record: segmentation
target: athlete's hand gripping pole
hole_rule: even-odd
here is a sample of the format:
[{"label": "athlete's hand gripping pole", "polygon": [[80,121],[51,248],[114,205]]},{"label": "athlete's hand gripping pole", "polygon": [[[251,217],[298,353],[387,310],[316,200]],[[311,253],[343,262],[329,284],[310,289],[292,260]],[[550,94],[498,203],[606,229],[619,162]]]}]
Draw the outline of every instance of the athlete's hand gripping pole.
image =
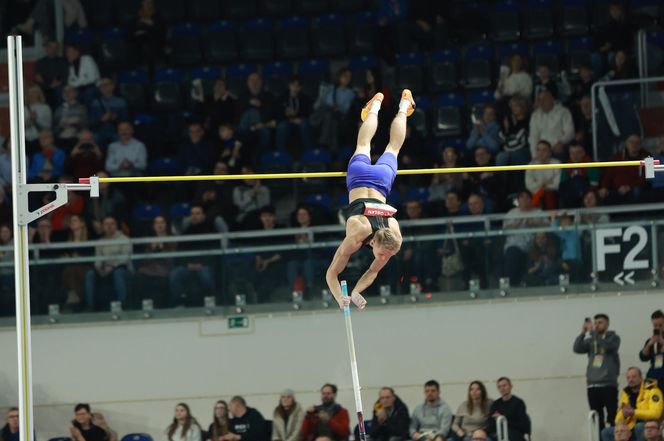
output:
[{"label": "athlete's hand gripping pole", "polygon": [[[350,314],[350,308],[347,304],[343,310],[345,320],[347,339],[349,351],[352,378],[355,402],[358,421],[359,435],[360,441],[366,441],[366,437],[363,416],[361,394],[361,390],[358,373],[353,334],[352,325]],[[348,290],[346,281],[342,279],[341,284],[342,297],[348,297]]]}]

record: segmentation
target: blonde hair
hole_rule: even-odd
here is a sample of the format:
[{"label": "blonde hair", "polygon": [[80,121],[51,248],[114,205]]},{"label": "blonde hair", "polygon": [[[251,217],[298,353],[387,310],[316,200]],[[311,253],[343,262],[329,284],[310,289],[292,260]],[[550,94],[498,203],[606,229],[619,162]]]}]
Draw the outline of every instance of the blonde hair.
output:
[{"label": "blonde hair", "polygon": [[398,251],[401,245],[401,241],[391,229],[387,228],[382,228],[377,230],[374,236],[374,240],[376,244],[381,246],[391,251]]}]

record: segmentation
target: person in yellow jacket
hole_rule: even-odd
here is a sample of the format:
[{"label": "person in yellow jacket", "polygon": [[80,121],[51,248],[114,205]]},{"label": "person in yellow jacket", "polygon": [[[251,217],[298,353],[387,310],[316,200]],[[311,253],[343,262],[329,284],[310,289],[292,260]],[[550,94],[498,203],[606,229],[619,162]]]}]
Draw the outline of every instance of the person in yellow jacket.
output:
[{"label": "person in yellow jacket", "polygon": [[[644,423],[649,420],[660,420],[664,410],[664,402],[661,390],[659,388],[656,380],[647,379],[643,379],[641,369],[634,367],[630,367],[627,371],[626,376],[627,386],[621,391],[619,401],[617,413],[615,421],[616,425],[625,425],[633,431],[636,441],[645,441],[644,432]],[[601,431],[602,441],[614,441],[614,427],[607,427]]]}]

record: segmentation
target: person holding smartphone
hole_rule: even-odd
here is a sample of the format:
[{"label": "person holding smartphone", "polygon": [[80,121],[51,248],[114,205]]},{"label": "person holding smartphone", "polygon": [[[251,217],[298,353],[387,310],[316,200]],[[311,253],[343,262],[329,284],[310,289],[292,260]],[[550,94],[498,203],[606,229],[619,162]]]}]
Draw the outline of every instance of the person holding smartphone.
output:
[{"label": "person holding smartphone", "polygon": [[618,377],[620,370],[620,360],[618,352],[620,345],[620,337],[613,331],[609,331],[609,316],[601,313],[594,316],[594,324],[588,316],[585,320],[581,332],[574,341],[573,351],[578,354],[587,354],[588,360],[586,376],[587,380],[587,394],[589,407],[598,413],[599,418],[600,432],[605,426],[605,416],[609,425],[614,425],[618,404]]},{"label": "person holding smartphone", "polygon": [[651,314],[651,320],[653,327],[653,334],[646,341],[643,348],[639,353],[639,357],[642,362],[649,362],[650,366],[646,375],[647,378],[656,380],[660,389],[663,389],[664,377],[664,312],[657,310]]},{"label": "person holding smartphone", "polygon": [[71,421],[72,426],[69,429],[72,441],[108,441],[108,435],[103,429],[97,426],[92,423],[92,417],[90,405],[86,403],[80,403],[75,406],[75,419]]}]

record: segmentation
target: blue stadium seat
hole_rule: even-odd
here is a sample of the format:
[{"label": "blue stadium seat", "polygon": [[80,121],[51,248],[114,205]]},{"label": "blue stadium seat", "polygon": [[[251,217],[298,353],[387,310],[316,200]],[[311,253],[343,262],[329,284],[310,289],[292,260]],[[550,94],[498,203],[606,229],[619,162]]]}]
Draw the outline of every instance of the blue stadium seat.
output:
[{"label": "blue stadium seat", "polygon": [[305,149],[302,153],[300,160],[303,164],[324,164],[326,165],[330,163],[332,159],[332,156],[329,150],[325,148],[316,148],[312,149]]},{"label": "blue stadium seat", "polygon": [[264,19],[260,18],[251,20],[246,23],[241,38],[241,52],[243,60],[252,62],[257,61],[268,61],[272,60],[273,56],[274,37],[273,33],[274,25],[272,21],[268,19]]},{"label": "blue stadium seat", "polygon": [[225,16],[231,19],[239,19],[237,20],[249,19],[257,16],[258,9],[256,0],[225,0],[221,3],[225,6]]},{"label": "blue stadium seat", "polygon": [[179,69],[165,68],[156,70],[153,84],[151,106],[154,111],[159,112],[172,112],[180,110],[182,106],[182,74]]},{"label": "blue stadium seat", "polygon": [[187,18],[187,10],[186,6],[188,2],[180,0],[155,0],[155,7],[158,11],[163,21],[168,24],[172,24]]},{"label": "blue stadium seat", "polygon": [[153,175],[162,176],[172,176],[177,174],[180,168],[177,162],[176,158],[167,157],[163,158],[159,158],[155,159],[150,162],[150,170]]},{"label": "blue stadium seat", "polygon": [[329,7],[328,0],[294,0],[294,8],[296,14],[307,15],[311,16],[314,15],[319,15],[324,13],[328,11]]},{"label": "blue stadium seat", "polygon": [[462,110],[465,105],[464,97],[459,93],[444,94],[438,97],[436,105],[433,111],[433,129],[434,135],[438,137],[449,136],[458,136],[463,132]]},{"label": "blue stadium seat", "polygon": [[492,69],[493,51],[491,47],[486,44],[475,44],[467,47],[464,54],[464,67],[465,79],[463,82],[463,86],[468,89],[481,88],[490,87],[493,78]]},{"label": "blue stadium seat", "polygon": [[428,201],[429,197],[429,191],[428,187],[416,187],[409,190],[406,194],[404,198],[406,200],[415,200],[419,201],[424,202]]},{"label": "blue stadium seat", "polygon": [[66,45],[70,45],[69,44],[77,46],[83,54],[90,54],[93,52],[93,48],[95,40],[93,35],[91,31],[87,29],[78,29],[72,30],[66,32],[64,41]]},{"label": "blue stadium seat", "polygon": [[[305,149],[302,153],[300,160],[302,166],[301,169],[302,172],[323,172],[328,171],[332,156],[329,150],[325,148],[316,148],[312,149]],[[309,192],[319,192],[328,190],[330,184],[325,178],[304,178],[300,181]]]},{"label": "blue stadium seat", "polygon": [[180,203],[175,203],[170,206],[169,211],[169,216],[171,220],[177,218],[181,218],[189,216],[191,207],[191,204],[188,202],[178,202]]},{"label": "blue stadium seat", "polygon": [[[259,171],[262,173],[287,173],[292,172],[292,158],[290,154],[286,152],[273,151],[262,155],[259,162]],[[294,180],[279,179],[268,183],[273,197],[279,197],[291,194],[294,189]]]},{"label": "blue stadium seat", "polygon": [[202,62],[201,37],[203,33],[203,29],[198,23],[186,22],[173,26],[169,40],[169,44],[171,51],[170,56],[170,60],[173,64],[181,66],[184,65],[194,65]]},{"label": "blue stadium seat", "polygon": [[594,49],[594,43],[592,37],[581,37],[569,41],[567,45],[567,54],[568,60],[567,69],[573,74],[577,74],[581,66],[585,65],[590,66],[591,62],[592,53]]},{"label": "blue stadium seat", "polygon": [[397,69],[396,67],[397,80],[396,85],[398,89],[402,89],[406,88],[411,89],[413,93],[417,94],[422,92],[424,88],[424,66],[427,61],[425,55],[420,52],[409,52],[411,53],[399,54],[397,56]]},{"label": "blue stadium seat", "polygon": [[291,0],[263,0],[260,9],[262,15],[268,17],[280,17],[285,16],[291,13],[292,4]]},{"label": "blue stadium seat", "polygon": [[258,71],[255,64],[240,63],[229,66],[226,70],[225,76],[227,87],[231,92],[238,96],[246,90],[246,80],[249,74]]},{"label": "blue stadium seat", "polygon": [[340,56],[346,53],[346,42],[345,21],[342,16],[334,14],[329,14],[318,17],[313,20],[311,33],[312,41],[312,49],[315,56],[328,57]]},{"label": "blue stadium seat", "polygon": [[187,4],[189,16],[192,20],[199,22],[207,22],[216,20],[221,17],[221,6],[219,0],[189,0],[186,2],[181,2]]},{"label": "blue stadium seat", "polygon": [[402,201],[402,197],[398,190],[395,188],[393,188],[388,196],[387,195],[386,201],[387,203],[395,208],[399,209],[401,207]]},{"label": "blue stadium seat", "polygon": [[492,27],[492,39],[495,41],[513,41],[519,38],[521,33],[521,27],[520,6],[518,0],[505,0],[499,2],[495,5],[493,13],[491,17]]},{"label": "blue stadium seat", "polygon": [[428,114],[430,109],[430,105],[429,100],[426,96],[416,96],[415,101],[417,104],[416,108],[410,118],[409,124],[412,125],[413,129],[417,132],[425,139],[428,135]]},{"label": "blue stadium seat", "polygon": [[661,16],[661,9],[664,5],[658,0],[631,0],[629,3],[629,8],[630,12],[637,22],[648,24],[655,24],[652,22],[658,20]]},{"label": "blue stadium seat", "polygon": [[262,73],[264,89],[269,92],[278,97],[286,93],[288,89],[288,83],[289,79],[293,74],[293,65],[287,62],[276,61],[276,62],[269,63],[263,66]]},{"label": "blue stadium seat", "polygon": [[301,80],[303,92],[312,99],[317,99],[319,83],[323,81],[325,82],[329,81],[329,74],[330,70],[328,61],[317,59],[310,59],[300,63],[298,67],[298,74]]},{"label": "blue stadium seat", "polygon": [[355,150],[355,146],[346,146],[341,149],[337,154],[336,160],[343,163],[347,163],[349,161],[353,154]]},{"label": "blue stadium seat", "polygon": [[115,27],[101,31],[99,53],[97,60],[101,65],[110,69],[115,69],[124,68],[135,64],[136,58],[135,46],[130,44],[127,39],[127,34],[125,28]]},{"label": "blue stadium seat", "polygon": [[237,60],[237,49],[238,45],[237,36],[237,28],[234,23],[222,20],[214,22],[208,27],[207,34],[204,40],[204,57],[206,62],[211,63],[228,63]]},{"label": "blue stadium seat", "polygon": [[304,203],[311,205],[321,207],[328,211],[332,211],[332,200],[329,194],[323,193],[313,193],[315,194],[310,194],[304,197]]},{"label": "blue stadium seat", "polygon": [[355,87],[363,87],[365,82],[365,73],[367,69],[378,69],[380,65],[378,58],[373,55],[353,56],[348,65],[352,72],[352,85]]},{"label": "blue stadium seat", "polygon": [[428,71],[428,91],[432,93],[436,93],[455,90],[459,86],[458,73],[458,67],[460,60],[460,55],[457,49],[445,49],[432,53]]},{"label": "blue stadium seat", "polygon": [[560,23],[560,35],[564,37],[580,36],[588,34],[589,29],[589,8],[591,4],[590,0],[565,0],[562,11]]},{"label": "blue stadium seat", "polygon": [[370,11],[366,11],[357,14],[352,18],[348,28],[349,49],[352,54],[370,54],[374,52],[374,38],[375,28],[378,21],[377,13]]},{"label": "blue stadium seat", "polygon": [[160,206],[152,204],[137,204],[134,208],[132,214],[132,219],[137,220],[151,219],[157,216],[162,215],[162,210]]},{"label": "blue stadium seat", "polygon": [[552,36],[554,32],[552,5],[550,0],[529,0],[526,15],[526,20],[524,28],[524,36],[529,39],[535,39],[548,38]]},{"label": "blue stadium seat", "polygon": [[53,437],[55,438],[51,438],[47,441],[72,441],[70,437]]},{"label": "blue stadium seat", "polygon": [[132,70],[130,71],[121,72],[118,76],[118,93],[127,100],[128,104],[132,111],[138,111],[147,108],[147,89],[149,82],[147,73],[143,70]]},{"label": "blue stadium seat", "polygon": [[260,159],[260,163],[261,167],[265,166],[272,167],[270,166],[284,167],[290,170],[292,167],[292,163],[293,161],[291,155],[286,152],[274,151],[263,154]]},{"label": "blue stadium seat", "polygon": [[512,42],[510,43],[506,43],[500,46],[498,50],[499,57],[502,63],[506,63],[510,57],[514,54],[518,54],[527,57],[529,54],[528,47],[525,43],[521,42]]},{"label": "blue stadium seat", "polygon": [[538,42],[533,45],[533,57],[534,63],[533,68],[543,64],[548,65],[553,74],[560,72],[560,55],[562,51],[562,45],[560,41],[556,40],[546,40],[544,41]]},{"label": "blue stadium seat", "polygon": [[133,434],[128,434],[122,437],[120,441],[153,441],[152,437],[148,434],[144,433],[131,433]]},{"label": "blue stadium seat", "polygon": [[309,20],[299,16],[291,16],[280,21],[278,28],[275,32],[276,46],[276,51],[277,57],[289,59],[303,58],[308,55],[310,49],[309,46],[310,42],[309,31]]}]

